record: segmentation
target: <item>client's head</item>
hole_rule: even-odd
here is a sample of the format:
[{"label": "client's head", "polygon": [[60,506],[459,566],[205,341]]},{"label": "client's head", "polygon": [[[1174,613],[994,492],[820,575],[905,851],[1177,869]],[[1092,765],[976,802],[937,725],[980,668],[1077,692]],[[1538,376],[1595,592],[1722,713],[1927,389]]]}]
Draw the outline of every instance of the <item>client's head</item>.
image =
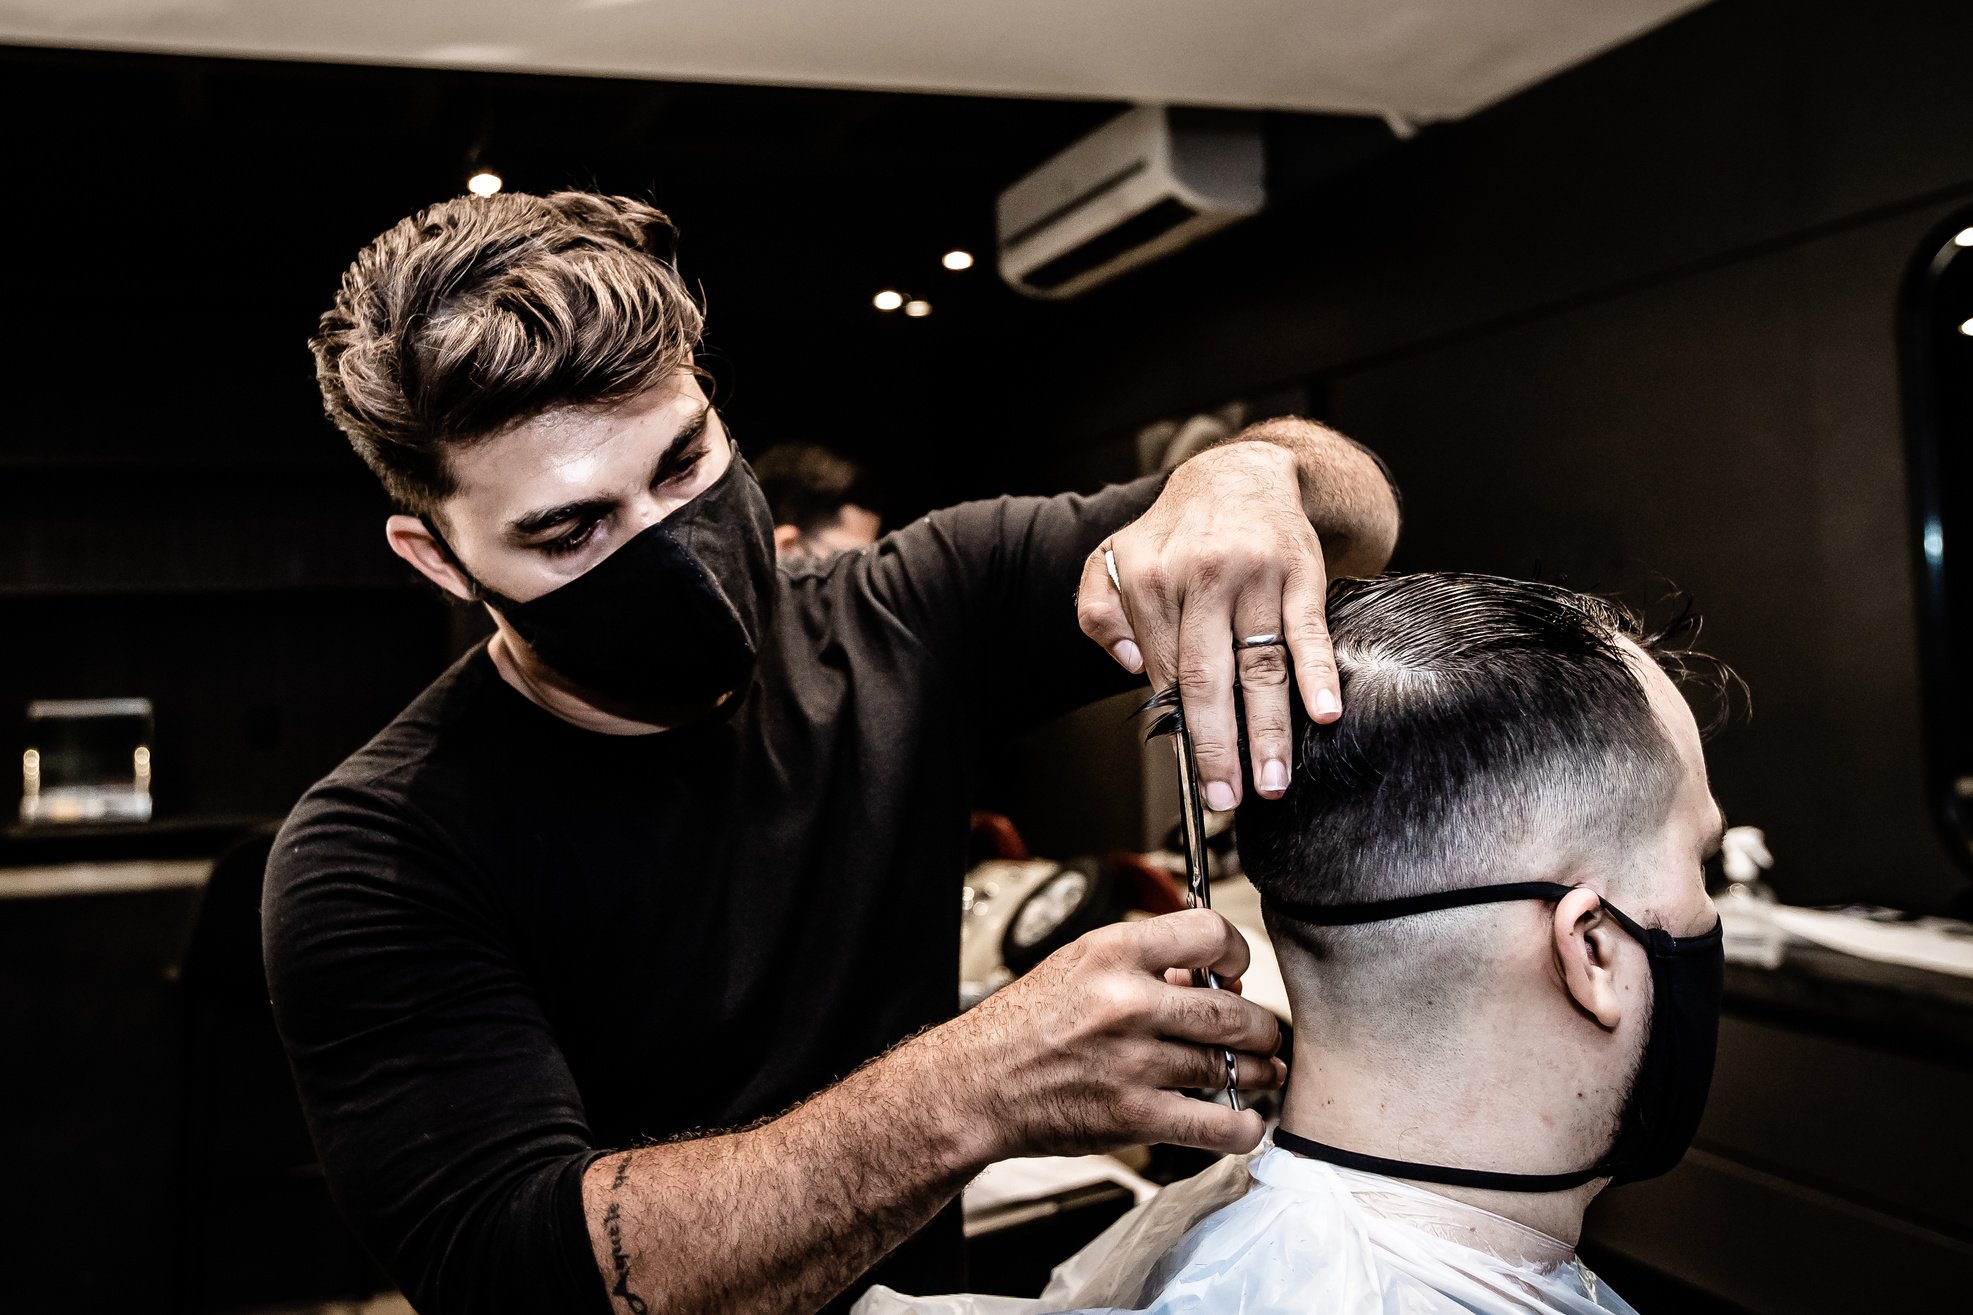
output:
[{"label": "client's head", "polygon": [[[1622,919],[1678,937],[1703,935],[1716,923],[1702,873],[1721,831],[1694,719],[1634,617],[1611,604],[1558,587],[1476,575],[1422,574],[1340,582],[1328,609],[1346,711],[1330,726],[1299,721],[1292,786],[1274,802],[1249,791],[1237,819],[1241,859],[1261,895],[1295,1014],[1296,1058],[1284,1128],[1389,1158],[1557,1175],[1598,1163],[1611,1149],[1645,1048],[1655,997],[1651,956]],[[1520,881],[1556,883],[1574,890],[1332,926],[1319,910]]]}]

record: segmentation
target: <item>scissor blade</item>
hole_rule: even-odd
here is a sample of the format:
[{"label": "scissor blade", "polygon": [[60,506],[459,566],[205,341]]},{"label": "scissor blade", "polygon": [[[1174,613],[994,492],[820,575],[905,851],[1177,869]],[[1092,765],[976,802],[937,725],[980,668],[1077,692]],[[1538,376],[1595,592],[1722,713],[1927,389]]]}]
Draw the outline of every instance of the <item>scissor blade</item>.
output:
[{"label": "scissor blade", "polygon": [[[1209,870],[1205,839],[1204,813],[1190,733],[1181,709],[1176,709],[1171,730],[1177,766],[1180,810],[1180,828],[1186,866],[1188,907],[1210,908]],[[1237,1091],[1237,1066],[1230,1048],[1221,1048],[1226,1070],[1226,1090],[1231,1108],[1237,1112],[1242,1107]],[[1217,975],[1209,969],[1194,969],[1191,974],[1194,985],[1217,989],[1220,985]]]}]

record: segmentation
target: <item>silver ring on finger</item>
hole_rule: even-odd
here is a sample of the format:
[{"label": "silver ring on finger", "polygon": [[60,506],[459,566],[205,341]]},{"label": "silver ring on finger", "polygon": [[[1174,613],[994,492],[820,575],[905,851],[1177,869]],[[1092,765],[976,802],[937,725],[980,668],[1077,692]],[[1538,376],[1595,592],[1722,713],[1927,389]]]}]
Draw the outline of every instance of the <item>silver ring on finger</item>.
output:
[{"label": "silver ring on finger", "polygon": [[1238,650],[1278,646],[1283,644],[1282,636],[1277,632],[1267,632],[1236,638],[1234,648]]}]

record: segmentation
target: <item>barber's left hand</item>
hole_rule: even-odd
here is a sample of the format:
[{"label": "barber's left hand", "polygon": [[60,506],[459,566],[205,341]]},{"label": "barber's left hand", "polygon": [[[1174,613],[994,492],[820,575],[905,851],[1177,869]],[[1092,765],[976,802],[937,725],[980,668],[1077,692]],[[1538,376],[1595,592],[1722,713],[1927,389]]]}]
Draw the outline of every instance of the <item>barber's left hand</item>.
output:
[{"label": "barber's left hand", "polygon": [[[1294,455],[1280,445],[1240,440],[1201,453],[1179,466],[1148,513],[1101,544],[1085,565],[1078,597],[1080,627],[1128,669],[1147,673],[1154,691],[1177,685],[1193,742],[1206,806],[1221,812],[1238,804],[1242,789],[1233,691],[1236,681],[1242,690],[1253,779],[1266,798],[1286,791],[1293,754],[1290,742],[1290,670],[1312,720],[1328,723],[1340,716],[1339,682],[1324,616],[1327,576],[1321,546],[1304,510]],[[1235,649],[1238,638],[1278,634],[1287,645]],[[1112,584],[1105,551],[1114,556],[1116,583]]]}]

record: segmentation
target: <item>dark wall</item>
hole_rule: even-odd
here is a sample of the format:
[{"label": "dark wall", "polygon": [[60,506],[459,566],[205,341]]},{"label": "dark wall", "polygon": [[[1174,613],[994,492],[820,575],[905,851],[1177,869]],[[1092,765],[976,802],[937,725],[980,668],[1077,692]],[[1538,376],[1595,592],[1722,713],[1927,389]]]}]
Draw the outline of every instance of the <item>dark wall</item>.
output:
[{"label": "dark wall", "polygon": [[1731,819],[1769,830],[1783,896],[1802,903],[1853,897],[1920,906],[1943,904],[1960,885],[1925,802],[1893,313],[1901,276],[1924,232],[1973,195],[1973,81],[1964,73],[1973,9],[1944,0],[1848,5],[1826,0],[1722,0],[1466,123],[1432,128],[1381,165],[1075,303],[1053,329],[1078,347],[1037,387],[1062,419],[1042,440],[1089,453],[1147,421],[1288,379],[1312,378],[1333,422],[1387,455],[1405,488],[1409,524],[1395,566],[1537,573],[1643,600],[1667,579],[1691,593],[1708,619],[1704,646],[1739,669],[1753,689],[1753,718],[1722,733],[1711,750],[1716,789]]},{"label": "dark wall", "polygon": [[[380,490],[322,415],[306,341],[356,250],[399,217],[458,192],[472,164],[496,165],[511,188],[539,192],[574,186],[649,196],[680,222],[682,263],[709,303],[709,354],[723,412],[748,451],[791,437],[829,442],[872,464],[900,514],[1006,486],[1002,455],[971,408],[947,409],[992,370],[1003,319],[1041,313],[980,267],[963,275],[942,270],[938,256],[955,245],[986,252],[996,189],[1111,111],[1106,106],[0,48],[0,166],[11,204],[0,208],[11,346],[0,367],[10,400],[0,427],[0,750],[12,761],[29,699],[146,695],[156,702],[155,788],[160,819],[283,813],[297,795],[382,725],[441,669],[469,624],[384,549]],[[885,286],[932,298],[936,314],[924,321],[876,313],[869,298]]]},{"label": "dark wall", "polygon": [[213,465],[195,437],[164,429],[159,439],[177,449],[177,457],[115,467],[90,464],[70,434],[29,431],[17,460],[0,468],[0,742],[21,744],[25,703],[32,698],[145,696],[155,703],[154,794],[160,819],[283,813],[306,786],[375,731],[444,664],[448,614],[433,591],[410,579],[382,545],[383,500],[364,470],[299,463]]},{"label": "dark wall", "polygon": [[0,97],[20,126],[0,154],[29,199],[0,221],[9,249],[34,253],[10,274],[10,304],[29,333],[7,370],[17,398],[0,450],[0,733],[30,697],[148,693],[160,699],[160,806],[179,813],[274,809],[383,720],[445,658],[450,622],[376,543],[381,501],[317,412],[302,341],[349,252],[393,217],[454,187],[469,155],[497,156],[520,187],[592,183],[647,192],[681,214],[688,266],[706,281],[738,429],[753,443],[820,430],[908,486],[904,504],[1123,473],[1130,431],[1145,421],[1283,383],[1313,382],[1332,419],[1393,459],[1411,502],[1400,566],[1535,571],[1636,593],[1660,574],[1692,592],[1710,619],[1709,644],[1752,682],[1755,718],[1717,742],[1715,765],[1728,812],[1773,831],[1789,896],[1941,902],[1956,885],[1922,804],[1892,320],[1897,276],[1922,230],[1973,190],[1973,81],[1962,75],[1973,12],[1949,1],[1721,0],[1465,123],[1432,128],[1396,152],[1175,259],[1066,305],[1026,303],[982,277],[940,285],[941,314],[917,326],[867,313],[868,288],[921,276],[946,240],[981,244],[993,189],[1104,114],[1104,108],[6,51]]}]

